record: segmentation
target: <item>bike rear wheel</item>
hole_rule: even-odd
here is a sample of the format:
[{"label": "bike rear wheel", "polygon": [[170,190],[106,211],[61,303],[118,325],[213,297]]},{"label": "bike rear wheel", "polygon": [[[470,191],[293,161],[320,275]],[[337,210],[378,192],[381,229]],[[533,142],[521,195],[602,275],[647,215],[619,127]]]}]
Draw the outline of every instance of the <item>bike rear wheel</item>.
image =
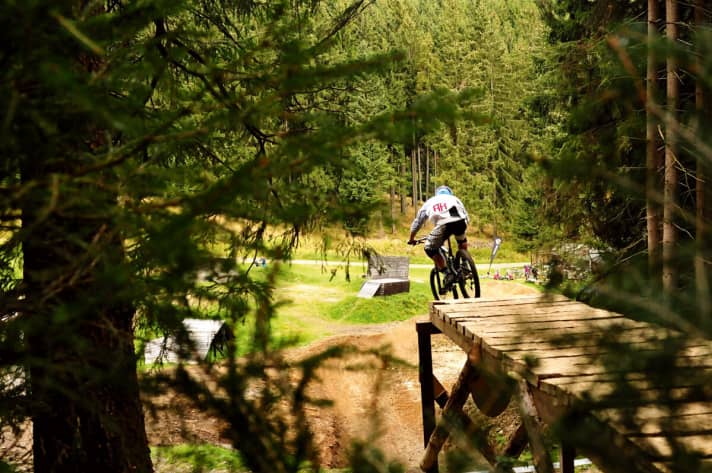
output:
[{"label": "bike rear wheel", "polygon": [[435,300],[458,299],[459,295],[458,294],[457,286],[453,283],[450,291],[443,295],[440,294],[440,290],[442,286],[442,274],[435,268],[433,268],[430,273],[430,285],[432,294]]},{"label": "bike rear wheel", "polygon": [[481,294],[480,283],[475,263],[469,253],[463,249],[457,251],[455,258],[455,264],[459,277],[458,283],[462,294],[464,298],[474,297],[479,298]]}]

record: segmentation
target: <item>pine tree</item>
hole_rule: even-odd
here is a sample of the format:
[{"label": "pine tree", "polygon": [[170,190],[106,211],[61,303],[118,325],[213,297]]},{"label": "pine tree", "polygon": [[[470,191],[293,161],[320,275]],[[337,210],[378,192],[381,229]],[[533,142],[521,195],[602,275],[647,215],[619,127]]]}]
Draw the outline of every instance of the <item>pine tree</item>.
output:
[{"label": "pine tree", "polygon": [[[165,376],[145,376],[143,389],[175,389],[193,398],[200,408],[219,412],[229,425],[227,432],[252,471],[296,471],[306,459],[316,460],[303,416],[307,401],[302,392],[318,360],[308,360],[302,385],[268,378],[266,366],[279,367],[284,360],[272,352],[270,325],[277,263],[267,277],[256,277],[249,261],[258,254],[277,260],[288,259],[301,234],[320,224],[345,223],[358,231],[377,199],[369,186],[387,159],[372,159],[389,144],[410,136],[413,119],[422,124],[456,120],[458,98],[450,93],[414,101],[407,110],[363,109],[362,115],[350,114],[348,105],[367,96],[345,85],[379,72],[391,58],[366,54],[345,58],[333,52],[338,33],[360,15],[369,2],[354,0],[328,16],[319,2],[129,2],[10,2],[0,8],[5,25],[0,34],[4,44],[1,106],[6,110],[0,142],[3,156],[0,195],[2,281],[0,339],[0,413],[4,423],[16,426],[29,417],[34,421],[34,471],[151,471],[139,395],[133,332],[170,334],[182,343],[181,354],[190,359],[192,351],[181,319],[205,315],[205,307],[237,330],[251,321],[250,347],[230,345],[226,372],[205,370],[222,391],[216,396],[181,368]],[[265,396],[248,396],[249,381],[259,376]],[[290,416],[279,417],[276,404],[291,399]],[[235,362],[238,351],[253,353],[245,365]]]}]

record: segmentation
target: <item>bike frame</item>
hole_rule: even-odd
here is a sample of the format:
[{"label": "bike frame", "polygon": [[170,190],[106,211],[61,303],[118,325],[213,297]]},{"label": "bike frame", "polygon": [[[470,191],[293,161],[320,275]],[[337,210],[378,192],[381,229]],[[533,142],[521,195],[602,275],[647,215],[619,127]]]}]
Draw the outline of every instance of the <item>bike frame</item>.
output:
[{"label": "bike frame", "polygon": [[[457,253],[453,251],[451,239],[450,235],[438,250],[439,254],[443,257],[447,268],[456,276],[455,280],[448,288],[447,293],[451,293],[454,299],[458,298],[458,290],[462,292],[462,297],[480,297],[480,293],[479,280],[474,262],[468,252],[463,249],[465,255],[461,256],[464,260],[458,263],[457,262],[460,252],[459,245]],[[441,273],[435,264],[430,275],[430,283],[434,298],[438,301],[443,295],[439,293],[442,287]],[[414,241],[417,244],[424,243],[428,237],[423,237]],[[463,274],[463,262],[464,262],[468,273]],[[468,287],[468,281],[472,279],[472,287]],[[473,290],[472,294],[468,293]]]}]

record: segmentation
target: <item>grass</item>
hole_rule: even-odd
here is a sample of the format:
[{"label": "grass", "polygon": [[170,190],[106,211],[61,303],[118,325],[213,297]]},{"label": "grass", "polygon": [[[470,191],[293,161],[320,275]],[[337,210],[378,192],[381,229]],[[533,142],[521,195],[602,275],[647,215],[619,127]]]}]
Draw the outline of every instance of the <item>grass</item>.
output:
[{"label": "grass", "polygon": [[[432,299],[428,281],[429,268],[410,268],[410,292],[385,297],[361,298],[357,295],[365,279],[366,266],[360,263],[350,264],[350,280],[346,279],[345,264],[281,264],[278,274],[275,293],[276,311],[270,322],[272,334],[272,348],[304,345],[359,324],[383,323],[404,320],[427,312],[428,302]],[[238,356],[244,355],[254,350],[254,314],[250,314],[235,331]]]},{"label": "grass", "polygon": [[364,280],[362,276],[365,271],[361,264],[351,266],[351,281],[345,280],[345,268],[337,268],[334,278],[328,269],[325,273],[319,265],[295,265],[284,267],[278,281],[278,298],[282,301],[272,322],[272,327],[277,339],[295,341],[299,344],[304,344],[333,334],[343,328],[357,324],[368,324],[404,320],[427,311],[427,303],[431,298],[427,275],[430,269],[416,268],[411,269],[411,279],[410,292],[386,297],[376,297],[368,299],[356,297]]},{"label": "grass", "polygon": [[152,447],[151,452],[155,473],[234,473],[247,471],[238,452],[229,448],[207,444],[195,445],[184,444],[165,447]]},{"label": "grass", "polygon": [[[319,261],[314,264],[280,263],[275,292],[276,311],[269,324],[272,332],[271,348],[305,345],[340,332],[355,325],[383,323],[405,320],[427,312],[428,302],[432,299],[428,279],[432,262],[424,255],[420,259],[412,258],[422,262],[423,267],[410,267],[410,292],[367,299],[356,297],[364,281],[367,266],[363,261],[357,260],[349,265],[350,280],[346,278],[347,265],[339,260]],[[255,316],[251,313],[235,331],[238,357],[256,350],[254,331]],[[252,276],[259,280],[275,267],[273,263],[269,263],[266,268],[254,267]],[[475,258],[479,263],[480,273],[484,274],[487,259]],[[211,318],[211,307],[202,307],[205,316]],[[408,251],[422,253],[422,247],[408,247]]]},{"label": "grass", "polygon": [[411,272],[410,292],[397,294],[386,297],[360,298],[355,295],[351,295],[327,308],[326,315],[329,319],[345,323],[358,324],[371,324],[405,320],[417,315],[426,313],[428,305],[432,298],[427,276],[429,269],[413,268]]},{"label": "grass", "polygon": [[[348,266],[350,278],[346,277],[347,265],[339,260],[317,261],[313,264],[280,263],[275,292],[276,312],[270,322],[273,337],[272,348],[305,345],[339,332],[353,325],[383,323],[405,320],[427,312],[428,302],[432,299],[428,279],[432,261],[423,254],[420,258],[412,257],[411,262],[420,261],[423,267],[410,267],[410,292],[385,297],[361,298],[357,295],[364,281],[367,265],[359,259]],[[254,315],[249,315],[236,330],[238,355],[244,355],[254,350]],[[266,272],[272,270],[275,263],[269,263],[266,268],[253,268],[255,278],[261,279]],[[488,260],[477,256],[481,274]],[[408,247],[408,251],[422,253],[422,247]],[[206,316],[211,311],[208,306]]]},{"label": "grass", "polygon": [[419,314],[423,314],[428,302],[433,299],[428,288],[428,295],[422,294],[400,294],[383,297],[375,297],[371,299],[365,299],[351,296],[330,307],[327,313],[329,319],[356,324],[374,324],[405,320]]},{"label": "grass", "polygon": [[4,462],[4,461],[0,460],[0,473],[14,473],[17,471],[15,467],[14,466]]},{"label": "grass", "polygon": [[[243,461],[239,452],[229,447],[207,444],[182,444],[170,446],[152,447],[151,454],[155,473],[245,473],[249,472]],[[323,473],[337,473],[350,471],[342,469],[319,469]],[[300,468],[300,472],[308,473],[313,470],[308,464]],[[0,464],[0,473],[3,473],[1,462]]]}]

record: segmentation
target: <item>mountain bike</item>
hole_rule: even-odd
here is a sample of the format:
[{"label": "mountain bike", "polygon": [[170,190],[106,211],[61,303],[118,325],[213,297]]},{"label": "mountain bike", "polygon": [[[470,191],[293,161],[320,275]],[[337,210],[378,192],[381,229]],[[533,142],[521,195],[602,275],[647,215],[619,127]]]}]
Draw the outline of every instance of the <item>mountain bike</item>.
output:
[{"label": "mountain bike", "polygon": [[[469,253],[466,249],[459,249],[453,255],[450,236],[439,250],[444,259],[449,270],[455,275],[455,279],[446,288],[445,295],[441,295],[440,291],[443,286],[444,275],[435,267],[432,268],[430,274],[430,287],[435,300],[447,299],[451,296],[456,300],[461,294],[463,298],[480,297],[480,282],[475,263]],[[415,240],[416,244],[424,243],[427,239],[427,236],[419,239]],[[458,287],[460,291],[458,294]]]}]

